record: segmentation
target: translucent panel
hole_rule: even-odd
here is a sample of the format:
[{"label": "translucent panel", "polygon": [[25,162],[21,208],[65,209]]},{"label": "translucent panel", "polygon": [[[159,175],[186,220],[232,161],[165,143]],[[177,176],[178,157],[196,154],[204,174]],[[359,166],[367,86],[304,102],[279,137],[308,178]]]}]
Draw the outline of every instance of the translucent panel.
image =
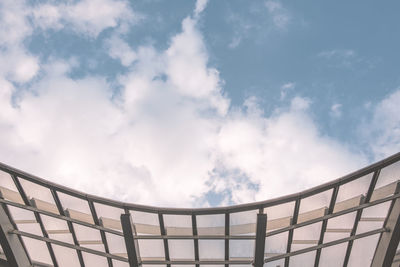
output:
[{"label": "translucent panel", "polygon": [[84,252],[82,252],[82,255],[84,260],[85,266],[89,266],[104,267],[108,267],[108,265],[107,258],[93,254]]},{"label": "translucent panel", "polygon": [[27,249],[29,255],[32,260],[48,264],[52,264],[52,262],[46,243],[42,241],[34,239],[23,237],[22,238],[24,243]]},{"label": "translucent panel", "polygon": [[294,202],[290,202],[288,203],[287,203],[270,207],[264,209],[264,213],[268,214],[267,215],[267,231],[275,230],[289,226],[291,221],[291,217],[293,216],[294,208]]},{"label": "translucent panel", "polygon": [[341,243],[341,244],[329,247],[323,248],[321,251],[320,262],[319,266],[334,267],[342,267],[343,265],[344,260],[347,248],[347,243]]},{"label": "translucent panel", "polygon": [[223,214],[218,214],[214,215],[200,215],[196,216],[198,232],[198,235],[225,235],[225,215]]},{"label": "translucent panel", "polygon": [[286,203],[269,207],[268,207],[264,209],[264,213],[266,213],[268,218],[268,220],[273,219],[285,217],[292,216],[294,211],[294,202],[290,202]]},{"label": "translucent panel", "polygon": [[104,247],[101,238],[100,231],[92,228],[87,227],[77,224],[74,223],[73,225],[77,239],[80,245],[86,247],[102,251],[104,251]]},{"label": "translucent panel", "polygon": [[321,228],[322,224],[321,222],[317,223],[316,223],[295,229],[293,234],[292,251],[293,251],[307,247],[314,246],[318,244],[318,241],[320,237]]},{"label": "translucent panel", "polygon": [[378,187],[375,187],[375,190],[374,190],[372,195],[370,201],[374,201],[380,199],[390,196],[396,193],[398,187],[398,183],[397,181],[386,185]]},{"label": "translucent panel", "polygon": [[55,205],[54,199],[52,195],[50,190],[47,188],[31,182],[26,180],[22,178],[18,178],[28,198],[34,198],[48,203],[53,205],[55,209],[56,213],[58,213],[57,207]]},{"label": "translucent panel", "polygon": [[43,234],[40,227],[39,223],[21,223],[17,225],[17,226],[20,231],[26,232],[40,236],[43,236]]},{"label": "translucent panel", "polygon": [[100,204],[98,203],[94,203],[97,215],[99,218],[99,219],[103,217],[109,219],[120,221],[120,216],[125,213],[123,209],[117,208],[107,205]]},{"label": "translucent panel", "polygon": [[23,221],[29,222],[27,221],[32,221],[36,222],[35,216],[33,212],[23,209],[11,206],[8,206],[10,213],[14,221],[18,224],[18,221],[24,222]]},{"label": "translucent panel", "polygon": [[53,245],[53,249],[59,266],[62,267],[80,267],[80,265],[76,250],[56,245]]},{"label": "translucent panel", "polygon": [[336,202],[339,202],[347,200],[356,197],[360,195],[366,195],[373,175],[373,173],[370,173],[353,181],[340,186]]},{"label": "translucent panel", "polygon": [[324,210],[329,206],[333,190],[328,190],[312,196],[302,199],[301,200],[300,204],[298,222],[305,221],[313,219],[320,217],[324,215]]},{"label": "translucent panel", "polygon": [[348,266],[370,266],[372,261],[376,246],[379,238],[379,234],[371,236],[364,238],[358,239],[354,241],[351,253],[350,255],[349,264]]},{"label": "translucent panel", "polygon": [[135,211],[131,211],[131,213],[132,221],[135,226],[135,227],[137,234],[144,234],[159,235],[161,234],[160,230],[158,214]]},{"label": "translucent panel", "polygon": [[[290,257],[290,261],[289,266],[292,267],[296,267],[313,266],[315,261],[315,257],[316,251],[312,251],[307,253],[297,255]],[[321,266],[323,266],[322,264]]]},{"label": "translucent panel", "polygon": [[192,222],[191,216],[183,215],[165,215],[163,216],[164,222],[164,224],[166,228],[166,233],[169,235],[193,235]]},{"label": "translucent panel", "polygon": [[91,214],[89,206],[87,201],[65,194],[61,193],[58,193],[61,203],[63,207],[66,211],[67,216],[82,221],[94,224],[93,218]]},{"label": "translucent panel", "polygon": [[377,229],[382,228],[390,206],[390,202],[386,202],[381,204],[364,209],[357,229],[357,234]]},{"label": "translucent panel", "polygon": [[114,254],[127,253],[125,244],[124,237],[108,233],[105,233],[106,235],[107,242],[110,253]]},{"label": "translucent panel", "polygon": [[267,257],[273,256],[273,254],[275,254],[286,253],[288,236],[288,232],[284,232],[276,235],[266,237],[265,252],[267,255]]},{"label": "translucent panel", "polygon": [[327,228],[330,229],[348,229],[353,227],[356,214],[356,212],[351,212],[353,213],[350,213],[332,218],[328,220]]},{"label": "translucent panel", "polygon": [[16,192],[18,191],[15,185],[15,184],[12,179],[10,174],[0,170],[0,187],[3,187],[11,190]]},{"label": "translucent panel", "polygon": [[255,240],[230,240],[229,243],[229,257],[232,258],[254,258],[255,248]]},{"label": "translucent panel", "polygon": [[175,259],[187,259],[194,260],[194,241],[192,240],[168,240],[169,249],[169,253],[170,259],[174,260]]},{"label": "translucent panel", "polygon": [[7,173],[0,171],[0,197],[7,200],[22,204],[24,204],[24,202],[15,185],[10,175]]},{"label": "translucent panel", "polygon": [[129,267],[129,263],[117,260],[112,260],[113,264],[113,267]]},{"label": "translucent panel", "polygon": [[230,233],[231,235],[252,234],[254,235],[256,230],[256,225],[258,210],[253,210],[249,211],[232,213],[230,215]]},{"label": "translucent panel", "polygon": [[149,240],[139,239],[138,242],[139,246],[140,256],[143,258],[150,257],[150,258],[154,257],[161,258],[165,258],[164,247],[163,240]]},{"label": "translucent panel", "polygon": [[41,218],[44,225],[47,230],[68,230],[68,226],[67,222],[61,219],[56,218],[44,215],[41,215]]},{"label": "translucent panel", "polygon": [[382,169],[379,176],[376,186],[376,188],[378,188],[386,185],[396,181],[399,179],[400,167],[400,161],[398,161]]},{"label": "translucent panel", "polygon": [[199,256],[200,260],[205,259],[224,259],[224,253],[225,249],[224,244],[224,240],[199,240]]},{"label": "translucent panel", "polygon": [[283,259],[279,259],[281,260],[271,261],[273,262],[268,262],[264,264],[264,267],[283,267],[285,262],[285,260]]}]

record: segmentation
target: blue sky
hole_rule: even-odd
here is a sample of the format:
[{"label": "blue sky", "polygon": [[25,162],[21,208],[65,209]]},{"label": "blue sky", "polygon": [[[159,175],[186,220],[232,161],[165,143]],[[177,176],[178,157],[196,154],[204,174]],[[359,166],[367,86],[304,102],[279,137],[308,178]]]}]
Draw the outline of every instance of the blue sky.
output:
[{"label": "blue sky", "polygon": [[167,206],[197,206],[224,205],[260,200],[302,190],[348,173],[400,150],[400,87],[399,64],[400,30],[399,3],[395,1],[378,4],[372,1],[334,2],[268,0],[264,1],[135,1],[113,0],[51,1],[21,1],[2,1],[0,6],[0,96],[0,161],[74,188],[121,200]]}]

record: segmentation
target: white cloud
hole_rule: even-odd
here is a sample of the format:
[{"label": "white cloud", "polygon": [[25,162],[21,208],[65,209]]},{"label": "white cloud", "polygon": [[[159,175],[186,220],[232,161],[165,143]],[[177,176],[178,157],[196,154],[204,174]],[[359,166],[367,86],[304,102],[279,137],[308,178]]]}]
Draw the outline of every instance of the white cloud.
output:
[{"label": "white cloud", "polygon": [[265,5],[269,14],[271,17],[274,24],[276,28],[283,30],[285,30],[290,22],[291,18],[288,11],[285,9],[279,1],[271,0],[265,1]]},{"label": "white cloud", "polygon": [[[111,54],[127,65],[135,62],[117,82],[121,89],[117,95],[105,78],[89,75],[79,79],[72,79],[68,74],[77,62],[58,60],[41,63],[41,76],[29,84],[28,90],[21,89],[17,98],[12,98],[17,89],[4,76],[0,81],[3,90],[0,95],[0,135],[4,141],[0,145],[0,157],[2,161],[65,185],[92,193],[118,199],[150,204],[188,206],[196,204],[207,205],[203,198],[209,190],[230,192],[224,203],[253,201],[281,195],[315,185],[360,167],[366,161],[362,155],[356,154],[334,140],[321,134],[309,111],[311,100],[301,97],[293,97],[288,108],[278,108],[270,115],[266,115],[253,96],[240,107],[230,107],[229,98],[223,93],[223,83],[217,70],[209,66],[208,55],[203,38],[197,27],[197,17],[186,17],[182,23],[182,31],[173,37],[168,48],[160,51],[150,46],[139,47],[134,52],[117,36],[110,48]],[[93,28],[89,23],[83,32],[94,35],[105,27],[114,27],[116,20],[112,14],[111,19]],[[115,43],[132,52],[131,58],[125,61],[112,47]],[[62,19],[41,20],[43,25],[55,25]],[[32,78],[31,74],[20,80]]]},{"label": "white cloud", "polygon": [[194,13],[195,17],[199,15],[199,14],[203,12],[207,5],[208,1],[209,0],[197,0],[196,3]]},{"label": "white cloud", "polygon": [[331,106],[330,115],[335,118],[337,118],[341,117],[342,113],[342,105],[338,103],[336,103]]},{"label": "white cloud", "polygon": [[292,82],[288,82],[284,84],[283,84],[280,89],[280,99],[283,100],[285,99],[289,91],[290,91],[295,88],[296,84]]},{"label": "white cloud", "polygon": [[122,65],[127,67],[129,66],[136,60],[137,56],[135,51],[130,47],[128,43],[124,41],[121,37],[115,35],[108,39],[107,39],[105,43],[109,53],[110,57],[120,60],[120,61]]},{"label": "white cloud", "polygon": [[373,115],[371,120],[362,125],[361,130],[367,137],[365,138],[371,147],[376,159],[381,159],[400,151],[400,105],[399,107],[400,99],[400,90],[398,89],[377,104],[373,109]]},{"label": "white cloud", "polygon": [[50,28],[58,30],[65,28],[71,29],[81,34],[84,34],[91,37],[97,37],[99,33],[108,28],[115,28],[128,23],[132,23],[136,18],[136,14],[130,9],[128,1],[118,0],[85,0],[77,2],[46,4],[40,4],[34,7],[32,13],[33,23],[37,26],[46,29]]}]

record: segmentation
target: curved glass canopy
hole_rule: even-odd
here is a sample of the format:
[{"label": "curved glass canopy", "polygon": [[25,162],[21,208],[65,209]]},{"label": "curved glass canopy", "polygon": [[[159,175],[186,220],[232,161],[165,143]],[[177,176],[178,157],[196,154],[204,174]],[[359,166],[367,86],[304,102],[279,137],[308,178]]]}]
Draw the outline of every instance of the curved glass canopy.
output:
[{"label": "curved glass canopy", "polygon": [[187,266],[198,267],[202,265],[223,267],[234,266],[268,266],[272,267],[303,266],[399,266],[400,255],[397,251],[400,237],[400,152],[386,159],[338,179],[302,192],[266,201],[226,207],[190,209],[162,208],[124,203],[87,194],[53,183],[0,163],[0,266],[70,266],[120,267]]}]

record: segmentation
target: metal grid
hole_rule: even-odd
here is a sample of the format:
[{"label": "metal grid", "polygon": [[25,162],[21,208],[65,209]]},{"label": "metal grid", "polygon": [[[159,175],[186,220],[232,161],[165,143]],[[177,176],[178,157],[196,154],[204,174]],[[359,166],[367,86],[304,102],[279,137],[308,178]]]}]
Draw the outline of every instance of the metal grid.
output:
[{"label": "metal grid", "polygon": [[[400,153],[336,180],[299,193],[261,202],[225,207],[192,209],[160,208],[119,202],[87,194],[50,182],[0,163],[0,263],[12,266],[74,266],[106,266],[110,267],[129,266],[135,267],[155,265],[169,267],[173,265],[212,265],[279,266],[324,266],[324,260],[331,260],[328,252],[331,247],[343,247],[343,255],[339,266],[352,266],[352,257],[359,250],[370,252],[368,263],[372,266],[396,266],[399,262],[396,252],[400,236],[400,184],[398,180],[400,173]],[[46,200],[30,196],[27,189],[28,182],[49,193]],[[268,210],[275,208],[281,212],[288,204],[293,207],[288,216],[274,214]],[[362,184],[367,189],[359,196],[344,188],[353,184],[356,192]],[[318,208],[308,208],[306,203],[313,198],[312,204]],[[45,249],[38,253],[34,242]],[[67,264],[65,251],[71,252]],[[115,211],[112,215],[107,209]],[[339,227],[333,227],[335,222]]]}]

